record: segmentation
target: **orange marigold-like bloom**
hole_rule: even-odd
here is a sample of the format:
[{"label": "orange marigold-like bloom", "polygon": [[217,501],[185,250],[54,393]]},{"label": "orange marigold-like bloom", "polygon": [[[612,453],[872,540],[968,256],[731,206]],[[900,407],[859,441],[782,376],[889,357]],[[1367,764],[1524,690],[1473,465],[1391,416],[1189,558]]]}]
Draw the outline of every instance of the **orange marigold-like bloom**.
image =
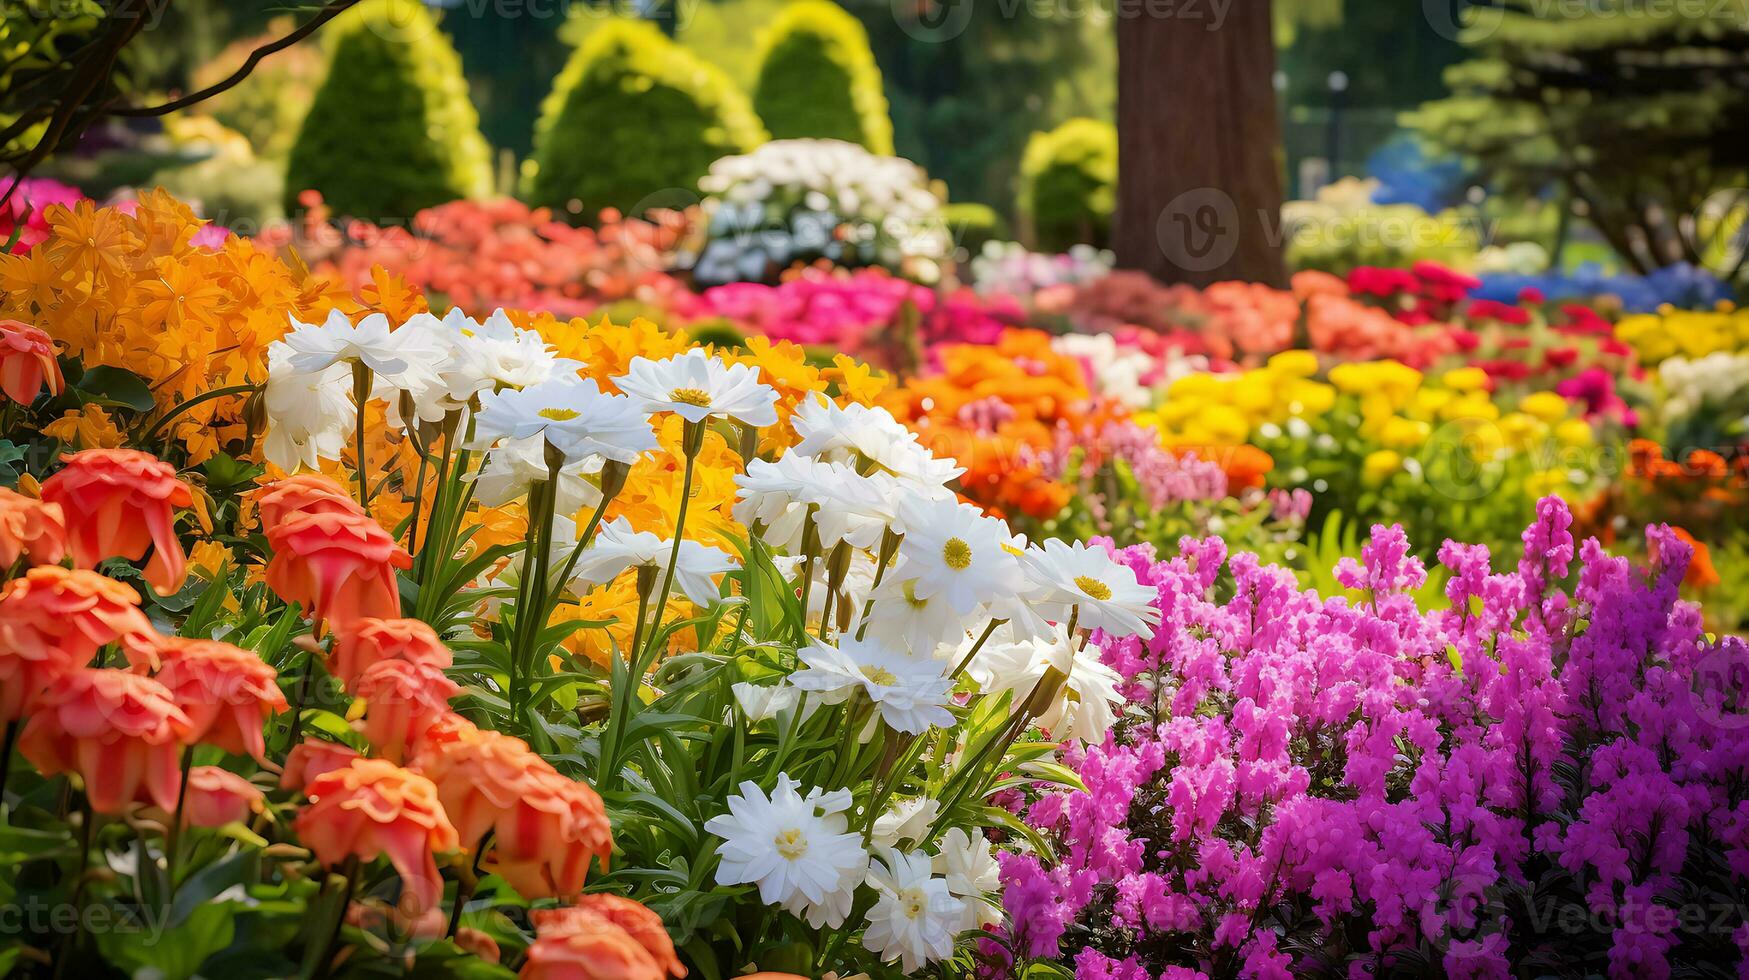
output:
[{"label": "orange marigold-like bloom", "polygon": [[186,799],[182,808],[184,826],[215,828],[236,822],[245,822],[264,808],[264,793],[241,775],[215,766],[195,766],[189,770]]},{"label": "orange marigold-like bloom", "polygon": [[443,671],[453,663],[453,656],[431,627],[423,621],[411,619],[383,619],[364,617],[337,631],[336,642],[329,663],[329,671],[350,689],[366,669],[377,662],[395,660],[428,665]]},{"label": "orange marigold-like bloom", "polygon": [[441,719],[451,714],[447,701],[461,690],[436,666],[397,660],[385,660],[372,664],[362,672],[353,686],[353,693],[366,703],[362,733],[382,757],[400,762],[417,751],[425,734]]},{"label": "orange marigold-like bloom", "polygon": [[124,643],[135,666],[156,669],[155,678],[169,689],[190,718],[194,732],[192,740],[265,761],[263,727],[269,717],[289,707],[277,684],[277,672],[254,653],[218,640],[137,634]]},{"label": "orange marigold-like bloom", "polygon": [[90,806],[97,813],[116,814],[133,802],[151,803],[166,811],[172,810],[177,800],[182,746],[191,735],[191,723],[162,684],[144,675],[113,669],[80,669],[57,678],[37,701],[36,707],[19,740],[19,751],[45,775],[71,771],[80,774]]},{"label": "orange marigold-like bloom", "polygon": [[91,568],[104,559],[116,556],[137,562],[151,548],[152,556],[145,570],[145,578],[161,596],[176,592],[185,578],[185,555],[174,529],[174,509],[193,505],[190,488],[176,477],[176,468],[147,453],[124,449],[91,449],[62,457],[66,465],[42,484],[42,500],[60,505],[65,515],[74,562],[80,568]]},{"label": "orange marigold-like bloom", "polygon": [[294,819],[295,832],[324,865],[332,867],[353,856],[367,862],[386,855],[402,880],[401,913],[414,917],[438,906],[444,888],[433,854],[455,850],[459,843],[456,831],[445,814],[431,780],[386,760],[360,758],[343,768],[332,770],[313,779],[304,790],[309,802]]},{"label": "orange marigold-like bloom", "polygon": [[306,473],[281,479],[263,488],[255,500],[257,514],[263,527],[272,527],[283,523],[294,516],[311,513],[339,513],[361,515],[365,512],[345,489],[331,478],[320,474]]},{"label": "orange marigold-like bloom", "polygon": [[551,936],[541,936],[528,947],[519,977],[523,980],[664,980],[665,974],[648,950],[624,930],[598,915],[579,921],[575,930]]},{"label": "orange marigold-like bloom", "polygon": [[573,907],[531,911],[530,918],[539,937],[555,937],[574,932],[586,931],[594,925],[589,919],[600,918],[621,928],[649,953],[659,968],[677,978],[684,978],[688,972],[677,956],[672,940],[658,915],[639,902],[617,895],[603,893],[580,896]]},{"label": "orange marigold-like bloom", "polygon": [[483,862],[527,898],[575,896],[583,888],[592,857],[606,867],[611,854],[611,832],[602,801],[589,786],[564,777],[519,739],[493,731],[476,729],[449,732],[423,747],[415,765],[437,784],[439,795],[466,848],[477,847],[488,831],[492,831],[491,847]]},{"label": "orange marigold-like bloom", "polygon": [[0,320],[0,393],[20,404],[27,406],[34,402],[46,384],[50,396],[59,395],[64,388],[64,379],[57,360],[53,340],[44,330],[14,319]]},{"label": "orange marigold-like bloom", "polygon": [[362,757],[357,751],[344,744],[311,738],[304,741],[293,747],[288,754],[281,775],[279,785],[281,789],[301,790],[318,777],[328,772],[347,767],[354,761]]},{"label": "orange marigold-like bloom", "polygon": [[138,608],[139,595],[129,586],[88,570],[68,570],[55,564],[33,568],[0,591],[0,720],[15,721],[23,715],[31,699],[57,678],[89,662],[97,650],[127,635],[152,632],[151,624]]},{"label": "orange marigold-like bloom", "polygon": [[283,600],[299,602],[313,619],[335,628],[363,617],[393,618],[401,612],[394,568],[411,568],[411,557],[373,520],[363,515],[328,512],[299,514],[277,524],[266,525],[268,541],[273,553],[266,571],[266,582]]},{"label": "orange marigold-like bloom", "polygon": [[1670,527],[1675,536],[1691,547],[1692,552],[1684,577],[1684,584],[1693,589],[1702,590],[1718,585],[1721,579],[1711,559],[1710,548],[1679,525]]},{"label": "orange marigold-like bloom", "polygon": [[67,551],[67,535],[63,513],[59,505],[41,501],[0,487],[0,575],[4,575],[24,555],[34,565],[58,565]]}]

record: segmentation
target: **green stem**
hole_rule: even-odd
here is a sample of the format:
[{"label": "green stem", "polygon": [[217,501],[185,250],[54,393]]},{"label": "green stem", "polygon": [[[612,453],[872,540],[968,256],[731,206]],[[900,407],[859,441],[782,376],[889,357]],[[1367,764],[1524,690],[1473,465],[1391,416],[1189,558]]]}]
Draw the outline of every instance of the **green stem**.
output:
[{"label": "green stem", "polygon": [[369,499],[365,438],[366,411],[371,385],[371,370],[360,361],[352,364],[353,392],[356,407],[355,444],[356,481],[360,507],[368,509]]},{"label": "green stem", "polygon": [[176,875],[189,781],[193,758],[193,746],[185,746],[181,754],[180,779],[176,805],[171,824],[166,833],[166,875],[172,900],[174,900],[178,885]]},{"label": "green stem", "polygon": [[956,680],[969,665],[985,643],[997,628],[1008,620],[1002,619],[992,619],[966,655],[950,674],[950,680]]},{"label": "green stem", "polygon": [[422,452],[414,481],[412,507],[408,526],[407,547],[409,551],[416,554],[418,550],[418,526],[423,506],[423,485],[429,462],[429,456]]},{"label": "green stem", "polygon": [[661,623],[671,591],[679,558],[690,500],[696,459],[701,449],[705,430],[703,423],[687,422],[683,436],[683,451],[685,459],[680,501],[677,513],[672,548],[655,609],[656,623],[650,635],[652,649],[662,636]]},{"label": "green stem", "polygon": [[865,638],[869,624],[869,618],[875,601],[871,593],[882,584],[887,567],[904,536],[893,533],[891,527],[887,527],[883,532],[877,563],[877,568],[870,589],[871,596],[866,601],[861,614],[861,620],[856,637],[859,641]]},{"label": "green stem", "polygon": [[216,389],[205,392],[175,405],[147,428],[142,436],[133,440],[136,445],[146,446],[151,444],[153,440],[169,422],[196,406],[205,402],[228,396],[251,393],[259,390],[261,386],[253,384],[243,384]]},{"label": "green stem", "polygon": [[553,503],[556,497],[556,485],[550,480],[535,483],[530,490],[530,518],[518,589],[510,658],[509,694],[513,721],[520,723],[526,711],[524,683],[533,668],[535,647],[544,622],[539,600],[545,597],[544,581],[546,556],[550,548]]},{"label": "green stem", "polygon": [[21,728],[21,721],[9,721],[5,727],[3,741],[0,741],[0,804],[4,799],[4,790],[9,778],[10,769],[16,741]]},{"label": "green stem", "polygon": [[574,570],[575,565],[591,542],[593,537],[604,517],[605,511],[611,503],[611,498],[604,494],[602,499],[583,529],[559,576],[552,585],[548,595],[548,609],[556,606]]},{"label": "green stem", "polygon": [[[84,921],[83,904],[97,817],[86,799],[82,805],[83,817],[79,852],[80,856],[70,906],[75,914],[75,921],[80,924]],[[54,976],[57,980],[62,976],[67,962],[71,959],[84,933],[77,927],[65,934],[56,958]]]},{"label": "green stem", "polygon": [[337,953],[347,912],[350,906],[356,886],[356,880],[359,864],[357,855],[348,856],[340,872],[344,880],[344,889],[341,895],[335,919],[317,966],[319,978],[332,976],[335,957]]}]

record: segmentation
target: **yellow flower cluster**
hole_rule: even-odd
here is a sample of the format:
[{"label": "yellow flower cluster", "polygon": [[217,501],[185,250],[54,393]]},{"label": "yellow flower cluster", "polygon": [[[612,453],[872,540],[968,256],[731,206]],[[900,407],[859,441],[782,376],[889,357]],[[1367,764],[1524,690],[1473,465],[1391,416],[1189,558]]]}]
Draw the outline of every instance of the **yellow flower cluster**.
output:
[{"label": "yellow flower cluster", "polygon": [[[334,307],[355,313],[361,306],[334,280],[305,275],[245,238],[232,237],[214,248],[193,244],[203,224],[188,207],[160,190],[143,195],[129,210],[82,201],[74,207],[50,206],[44,213],[50,236],[25,254],[0,255],[0,315],[40,326],[88,370],[101,365],[124,369],[146,380],[160,413],[211,390],[265,381],[265,347],[286,332],[290,315],[313,321]],[[168,434],[184,443],[193,461],[201,462],[247,431],[242,417],[246,400],[242,395],[205,401],[175,418]],[[86,449],[116,442],[114,426],[102,411],[89,408],[57,422],[55,435]]]},{"label": "yellow flower cluster", "polygon": [[1293,417],[1316,418],[1333,408],[1338,390],[1330,385],[1313,380],[1318,368],[1317,356],[1307,351],[1286,351],[1271,357],[1265,366],[1232,374],[1196,373],[1178,379],[1170,385],[1165,401],[1155,411],[1138,413],[1136,423],[1158,428],[1167,447],[1235,446],[1247,442],[1262,424],[1284,422]]},{"label": "yellow flower cluster", "polygon": [[1749,349],[1749,308],[1739,309],[1722,302],[1715,311],[1680,311],[1666,306],[1653,314],[1641,314],[1624,317],[1616,326],[1616,336],[1635,350],[1642,364],[1652,365],[1678,355],[1693,359],[1718,351],[1732,352]]}]

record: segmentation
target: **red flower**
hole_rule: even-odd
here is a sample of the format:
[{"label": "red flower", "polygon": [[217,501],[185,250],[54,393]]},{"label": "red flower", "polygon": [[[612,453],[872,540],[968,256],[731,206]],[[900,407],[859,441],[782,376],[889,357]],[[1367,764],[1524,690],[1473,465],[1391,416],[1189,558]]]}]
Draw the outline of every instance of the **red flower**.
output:
[{"label": "red flower", "polygon": [[386,855],[402,879],[401,913],[413,918],[437,907],[444,891],[433,854],[455,850],[460,843],[429,779],[382,759],[356,759],[347,767],[330,771],[313,779],[305,789],[309,802],[293,821],[296,833],[323,864],[332,868],[351,856],[367,862]]},{"label": "red flower", "polygon": [[282,524],[292,517],[310,513],[337,513],[363,515],[364,511],[338,483],[325,476],[314,474],[301,474],[277,481],[264,488],[256,499],[257,514],[263,527],[272,527]]},{"label": "red flower", "polygon": [[96,813],[115,814],[134,802],[149,802],[168,812],[175,809],[182,747],[191,734],[191,723],[163,685],[141,674],[109,669],[80,669],[57,678],[39,699],[35,711],[19,739],[19,751],[45,775],[71,771],[80,774],[90,806]]},{"label": "red flower", "polygon": [[448,700],[461,689],[446,677],[439,667],[396,660],[378,661],[364,670],[353,686],[353,693],[367,703],[362,732],[381,756],[399,762],[417,751],[426,732],[442,718],[450,714]]},{"label": "red flower", "polygon": [[99,649],[129,634],[152,632],[151,624],[138,608],[139,596],[132,588],[93,572],[50,565],[35,567],[0,591],[0,720],[15,721],[22,717],[31,699],[55,679],[88,663]]},{"label": "red flower", "polygon": [[356,620],[337,632],[336,641],[329,663],[330,672],[351,689],[365,669],[378,662],[392,660],[429,665],[440,670],[447,669],[453,662],[452,654],[428,624],[414,619],[382,619],[366,617]]},{"label": "red flower", "polygon": [[32,565],[57,565],[65,555],[67,544],[65,521],[61,508],[0,487],[0,578],[13,567],[21,556],[27,556]]},{"label": "red flower", "polygon": [[20,404],[28,406],[35,401],[45,384],[51,396],[59,395],[64,388],[64,379],[58,363],[52,338],[41,329],[12,319],[0,320],[0,393]]},{"label": "red flower", "polygon": [[212,745],[232,754],[247,755],[265,763],[263,727],[270,716],[287,709],[287,703],[276,682],[277,672],[253,653],[217,640],[154,636],[134,636],[126,642],[132,660],[135,656],[156,666],[155,678],[166,687],[188,714],[193,727],[192,741]]},{"label": "red flower", "polygon": [[118,557],[137,562],[151,548],[152,556],[145,571],[145,578],[161,596],[176,592],[185,577],[185,554],[173,528],[175,508],[192,506],[192,493],[176,476],[176,468],[147,453],[124,449],[92,449],[62,457],[66,466],[43,483],[42,500],[60,505],[65,515],[74,562],[79,568],[92,568],[105,558]]},{"label": "red flower", "polygon": [[299,603],[314,620],[337,628],[363,617],[394,618],[401,610],[394,569],[411,567],[411,558],[378,523],[364,515],[335,512],[306,512],[267,527],[267,539],[273,553],[266,572],[266,582],[283,600]]},{"label": "red flower", "polygon": [[347,767],[355,760],[362,758],[357,751],[343,744],[315,739],[309,739],[293,747],[287,756],[279,784],[282,789],[300,790],[318,777],[328,772]]},{"label": "red flower", "polygon": [[688,973],[676,954],[671,938],[657,915],[639,902],[617,895],[602,893],[580,896],[573,907],[531,911],[530,918],[539,938],[558,937],[573,933],[586,932],[595,927],[594,919],[604,920],[622,929],[649,953],[660,969],[678,978],[684,978]]},{"label": "red flower", "polygon": [[213,828],[246,821],[264,808],[264,794],[243,776],[215,766],[194,766],[189,771],[186,800],[183,806],[183,822],[185,826]]}]

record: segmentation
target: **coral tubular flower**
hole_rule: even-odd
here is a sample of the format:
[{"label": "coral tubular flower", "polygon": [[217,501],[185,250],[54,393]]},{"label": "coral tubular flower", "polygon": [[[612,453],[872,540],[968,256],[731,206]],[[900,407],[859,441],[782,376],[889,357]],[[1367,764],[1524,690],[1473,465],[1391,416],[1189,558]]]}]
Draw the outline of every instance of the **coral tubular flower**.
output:
[{"label": "coral tubular flower", "polygon": [[151,624],[138,608],[139,596],[132,588],[93,572],[50,565],[33,568],[0,591],[0,720],[15,721],[21,718],[30,700],[53,680],[88,663],[98,649],[127,635],[151,632]]},{"label": "coral tubular flower", "polygon": [[362,756],[357,751],[343,744],[316,739],[307,739],[290,749],[280,776],[279,786],[283,789],[301,790],[318,777],[328,772],[345,768]]},{"label": "coral tubular flower", "polygon": [[131,657],[144,655],[160,665],[155,675],[187,713],[193,728],[192,740],[265,762],[263,727],[270,716],[287,709],[287,703],[276,682],[277,672],[254,653],[220,641],[174,637],[132,637],[126,643]]},{"label": "coral tubular flower", "polygon": [[59,395],[64,387],[64,380],[58,363],[52,338],[43,330],[17,320],[0,320],[0,392],[13,401],[27,406],[33,403],[45,386],[51,396]]},{"label": "coral tubular flower", "polygon": [[299,602],[313,619],[336,628],[363,617],[394,618],[401,610],[394,568],[411,568],[411,558],[376,521],[359,514],[321,512],[300,514],[266,528],[273,555],[266,572],[266,582],[283,600]]},{"label": "coral tubular flower", "polygon": [[338,513],[354,515],[364,515],[362,507],[336,482],[328,477],[316,474],[299,474],[275,482],[263,488],[256,499],[257,514],[263,527],[272,527],[282,524],[294,516],[312,513]]},{"label": "coral tubular flower", "polygon": [[523,980],[664,980],[665,974],[649,951],[622,928],[603,918],[579,919],[574,930],[551,936],[541,936],[528,947],[519,977]]},{"label": "coral tubular flower", "polygon": [[329,665],[330,672],[350,689],[368,667],[383,661],[400,661],[431,666],[441,671],[452,665],[452,654],[429,625],[419,620],[364,617],[349,624],[338,632]]},{"label": "coral tubular flower", "polygon": [[561,775],[518,738],[470,727],[450,729],[426,741],[416,764],[437,786],[440,798],[457,827],[465,848],[474,849],[491,830],[491,846],[482,863],[510,882],[524,897],[575,897],[583,888],[592,857],[606,867],[611,853],[610,828],[602,801],[590,787]]},{"label": "coral tubular flower", "polygon": [[448,700],[461,690],[438,667],[398,660],[385,660],[373,664],[364,670],[352,688],[355,695],[366,703],[362,733],[381,756],[398,762],[417,752],[425,733],[449,713]]},{"label": "coral tubular flower", "polygon": [[65,515],[71,553],[78,568],[91,568],[104,559],[118,557],[137,562],[151,548],[152,556],[145,569],[145,578],[161,596],[176,592],[185,578],[185,555],[174,530],[174,509],[192,506],[191,489],[176,477],[176,468],[147,453],[124,449],[91,449],[62,457],[66,465],[42,484],[43,501],[60,505]]},{"label": "coral tubular flower", "polygon": [[425,777],[382,759],[360,759],[314,778],[304,789],[309,802],[297,815],[294,826],[299,837],[323,864],[332,868],[351,856],[367,862],[386,855],[402,880],[401,911],[415,916],[438,906],[444,887],[432,855],[457,849],[459,840],[439,801],[435,786]]},{"label": "coral tubular flower", "polygon": [[603,920],[622,929],[651,955],[659,968],[677,978],[684,978],[688,972],[677,956],[671,938],[657,915],[641,903],[618,895],[602,893],[580,896],[572,907],[532,911],[529,916],[540,938],[556,937],[600,928],[595,920]]},{"label": "coral tubular flower", "polygon": [[169,690],[151,678],[123,670],[78,669],[55,680],[37,701],[36,708],[19,739],[19,751],[45,775],[74,771],[81,776],[90,807],[97,813],[116,814],[133,802],[147,802],[169,812],[175,806],[180,775],[179,763],[182,747],[193,731],[187,715],[176,705]]},{"label": "coral tubular flower", "polygon": [[262,791],[240,775],[215,766],[195,766],[189,770],[186,799],[181,806],[184,826],[212,828],[248,821],[255,813],[261,812],[265,804]]},{"label": "coral tubular flower", "polygon": [[0,576],[13,567],[21,557],[27,557],[32,565],[58,565],[67,551],[67,535],[64,516],[60,506],[28,497],[5,488],[0,488]]}]

